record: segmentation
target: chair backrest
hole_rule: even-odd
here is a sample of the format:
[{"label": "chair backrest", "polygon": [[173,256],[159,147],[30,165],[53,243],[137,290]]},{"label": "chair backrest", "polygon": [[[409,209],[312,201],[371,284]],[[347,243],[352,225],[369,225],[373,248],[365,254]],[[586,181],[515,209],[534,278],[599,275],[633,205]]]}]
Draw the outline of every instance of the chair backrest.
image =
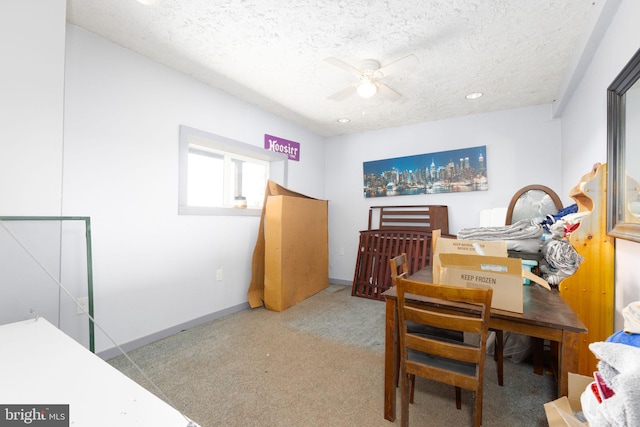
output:
[{"label": "chair backrest", "polygon": [[399,277],[408,278],[409,272],[407,261],[407,253],[403,253],[399,255],[390,259],[390,265],[392,282]]},{"label": "chair backrest", "polygon": [[[476,399],[481,399],[476,404],[476,416],[481,418],[482,387],[488,326],[493,290],[489,287],[466,287],[418,282],[400,277],[394,280],[397,292],[400,351],[401,363],[406,374],[416,375],[476,392]],[[442,329],[478,334],[477,345],[446,340],[414,333],[407,326],[407,321]],[[414,296],[428,298],[429,303],[416,303]],[[425,358],[414,356],[419,353],[430,355]],[[456,307],[449,310],[452,304]]]},{"label": "chair backrest", "polygon": [[430,249],[429,264],[431,266],[432,274],[432,279],[438,276],[434,270],[436,267],[434,263],[434,258],[438,239],[441,237],[441,230],[433,230],[432,235],[431,245]]}]

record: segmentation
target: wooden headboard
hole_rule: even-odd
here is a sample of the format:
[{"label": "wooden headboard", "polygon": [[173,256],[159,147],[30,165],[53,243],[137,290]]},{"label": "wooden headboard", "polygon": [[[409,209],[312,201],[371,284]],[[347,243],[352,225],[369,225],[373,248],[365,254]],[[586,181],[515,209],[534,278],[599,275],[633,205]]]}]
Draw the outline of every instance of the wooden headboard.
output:
[{"label": "wooden headboard", "polygon": [[374,206],[370,207],[369,214],[368,229],[391,230],[404,230],[431,231],[440,229],[443,234],[448,234],[448,207],[443,205],[413,205],[411,206]]}]

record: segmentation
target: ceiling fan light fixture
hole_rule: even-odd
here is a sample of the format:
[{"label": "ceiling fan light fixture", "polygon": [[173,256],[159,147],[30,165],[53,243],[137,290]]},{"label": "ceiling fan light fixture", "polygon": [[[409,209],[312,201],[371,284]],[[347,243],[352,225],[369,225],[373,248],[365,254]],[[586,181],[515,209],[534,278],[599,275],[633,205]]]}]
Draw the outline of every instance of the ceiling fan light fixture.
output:
[{"label": "ceiling fan light fixture", "polygon": [[363,77],[357,87],[357,91],[358,95],[364,98],[369,98],[373,96],[377,91],[377,87],[372,81],[370,77]]},{"label": "ceiling fan light fixture", "polygon": [[349,123],[350,121],[350,119],[348,118],[341,118],[337,119],[337,122],[343,124]]}]

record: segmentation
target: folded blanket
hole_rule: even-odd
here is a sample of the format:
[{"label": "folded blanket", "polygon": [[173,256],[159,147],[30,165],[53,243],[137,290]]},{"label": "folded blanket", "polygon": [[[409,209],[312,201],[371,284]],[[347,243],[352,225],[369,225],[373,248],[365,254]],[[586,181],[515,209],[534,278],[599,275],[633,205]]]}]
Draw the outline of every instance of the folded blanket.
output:
[{"label": "folded blanket", "polygon": [[619,330],[606,339],[606,342],[610,342],[624,344],[633,346],[640,347],[640,334],[636,333],[628,333],[623,330]]},{"label": "folded blanket", "polygon": [[516,239],[506,240],[507,248],[508,250],[512,250],[520,252],[535,253],[539,252],[541,247],[541,240],[537,238],[531,239]]},{"label": "folded blanket", "polygon": [[561,208],[556,214],[546,216],[545,220],[542,221],[543,226],[546,225],[550,225],[563,218],[564,216],[578,212],[578,208],[577,204],[573,204],[569,206]]},{"label": "folded blanket", "polygon": [[594,424],[596,426],[640,426],[640,385],[640,348],[623,344],[608,342],[597,342],[589,345],[590,349],[599,360],[598,367],[599,372],[606,384],[614,391],[615,395],[603,401],[599,407]]},{"label": "folded blanket", "polygon": [[531,220],[521,220],[512,225],[487,227],[464,228],[459,231],[457,235],[458,239],[487,240],[501,240],[524,239],[540,239],[544,231],[541,225]]},{"label": "folded blanket", "polygon": [[598,427],[602,426],[625,427],[634,427],[640,425],[640,417],[638,409],[640,396],[640,392],[637,388],[637,385],[640,381],[640,372],[633,375],[621,376],[616,382],[616,386],[618,390],[625,390],[620,392],[614,390],[616,394],[602,402],[599,406],[595,418],[590,426]]}]

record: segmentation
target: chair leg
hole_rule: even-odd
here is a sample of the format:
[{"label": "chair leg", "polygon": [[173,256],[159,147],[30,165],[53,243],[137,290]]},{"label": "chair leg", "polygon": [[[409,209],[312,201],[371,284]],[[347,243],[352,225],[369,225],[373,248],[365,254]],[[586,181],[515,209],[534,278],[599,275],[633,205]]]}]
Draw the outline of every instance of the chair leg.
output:
[{"label": "chair leg", "polygon": [[410,389],[411,375],[407,374],[403,371],[401,379],[401,427],[408,427],[409,423],[409,407]]},{"label": "chair leg", "polygon": [[456,386],[455,388],[456,400],[456,406],[459,411],[461,408],[461,388]]},{"label": "chair leg", "polygon": [[415,383],[415,375],[410,375],[410,399],[409,401],[412,405],[414,403],[414,399]]},{"label": "chair leg", "polygon": [[397,341],[396,344],[396,352],[395,356],[396,356],[395,360],[396,366],[396,372],[395,383],[396,388],[398,387],[400,379],[400,374],[399,376],[400,368],[400,352],[399,341]]},{"label": "chair leg", "polygon": [[482,423],[482,413],[483,397],[483,393],[482,384],[476,389],[475,398],[474,423],[474,427],[480,427]]},{"label": "chair leg", "polygon": [[495,330],[496,338],[494,354],[494,359],[496,362],[498,380],[498,384],[503,387],[503,363],[504,355],[503,350],[504,346],[503,331],[501,330]]}]

